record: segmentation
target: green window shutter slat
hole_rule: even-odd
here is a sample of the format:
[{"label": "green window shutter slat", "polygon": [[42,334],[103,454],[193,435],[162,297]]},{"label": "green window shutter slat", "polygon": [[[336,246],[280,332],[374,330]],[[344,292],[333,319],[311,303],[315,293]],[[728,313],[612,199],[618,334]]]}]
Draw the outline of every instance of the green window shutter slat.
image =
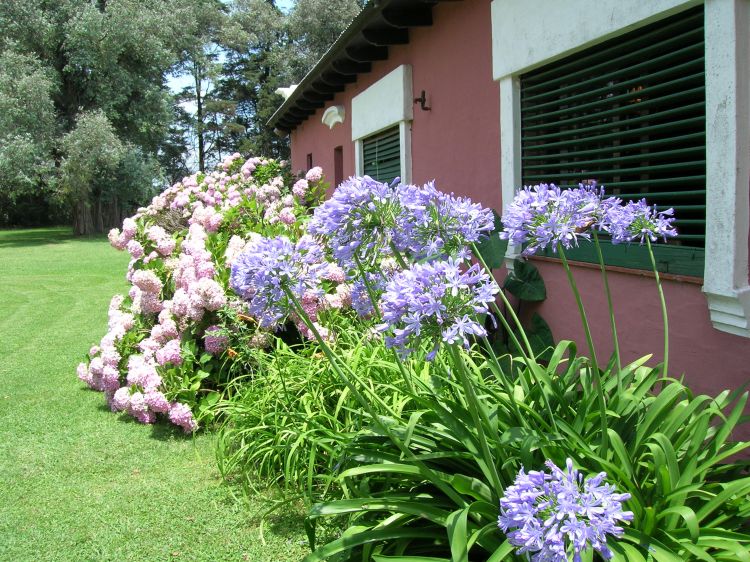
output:
[{"label": "green window shutter slat", "polygon": [[[701,56],[683,63],[672,65],[665,69],[660,67],[649,74],[640,75],[631,79],[617,82],[620,88],[640,85],[644,82],[648,83],[672,76],[684,76],[698,71],[702,72],[704,67],[704,59],[701,53]],[[589,88],[582,92],[577,94],[585,84],[575,84],[568,88],[572,93],[566,97],[566,102],[570,103],[600,95],[609,93],[611,89],[610,84],[597,88]],[[555,99],[540,103],[533,103],[532,98],[540,96],[532,96],[524,99],[528,107],[532,105],[535,111],[559,105],[559,96],[564,93],[565,88],[560,88],[553,91]],[[631,68],[636,71],[640,67],[652,67],[650,61]],[[592,84],[600,83],[606,75],[591,80]],[[622,74],[618,71],[614,71],[612,78]]]},{"label": "green window shutter slat", "polygon": [[[567,160],[556,165],[569,165],[578,167],[585,166],[601,166],[607,164],[617,164],[623,162],[629,162],[639,160],[644,160],[643,154],[635,154],[631,155],[623,155],[607,158],[592,160]],[[698,146],[659,152],[655,152],[648,154],[647,158],[652,161],[658,159],[675,157],[676,156],[701,154],[705,155],[705,146]],[[525,170],[546,169],[550,166],[547,164],[525,166]],[[560,157],[571,156],[562,153]]]},{"label": "green window shutter slat", "polygon": [[530,95],[544,87],[543,83],[549,83],[558,77],[569,78],[579,78],[587,72],[599,73],[608,70],[611,64],[625,66],[645,55],[650,59],[656,59],[666,51],[673,52],[686,45],[691,46],[703,40],[703,16],[699,15],[662,27],[650,26],[651,31],[642,34],[632,33],[594,47],[567,59],[537,70],[529,78],[530,87],[529,91]]},{"label": "green window shutter slat", "polygon": [[[638,74],[649,69],[660,68],[663,73],[667,71],[659,65],[666,64],[681,63],[685,57],[695,60],[701,60],[705,51],[701,35],[701,42],[669,54],[651,58],[643,63],[641,57],[649,55],[643,51],[637,54],[630,53],[624,59],[616,60],[607,60],[603,63],[595,67],[588,67],[573,75],[562,77],[556,81],[540,84],[538,87],[542,93],[531,95],[536,87],[530,85],[528,89],[529,96],[525,100],[530,103],[562,94],[581,92],[589,92],[588,86],[599,84],[613,78],[622,77],[622,71],[611,71],[613,66],[624,60],[629,64],[634,63],[625,70]],[[574,85],[569,82],[581,76],[590,75],[592,71],[600,73],[594,77],[578,81]],[[654,45],[653,52],[658,53],[670,48],[668,44]],[[564,78],[568,85],[555,88]],[[683,38],[676,37],[668,43],[674,43]]]},{"label": "green window shutter slat", "polygon": [[[677,129],[701,127],[701,134],[705,137],[705,115],[698,116],[680,120],[672,121],[666,125],[661,124],[657,125],[640,127],[622,131],[591,136],[577,136],[575,140],[577,146],[612,140],[619,140],[636,136],[642,136],[646,134],[674,132]],[[529,150],[548,150],[552,148],[568,147],[572,145],[570,140],[565,140],[548,143],[540,144],[535,144],[528,147]],[[521,140],[528,141],[535,141],[539,139],[539,136]],[[574,132],[581,133],[581,128]],[[559,138],[555,135],[549,135],[554,138]],[[612,124],[609,128],[614,128]],[[553,157],[555,153],[551,153]]]},{"label": "green window shutter slat", "polygon": [[[630,92],[597,99],[590,102],[573,105],[569,105],[562,109],[541,113],[535,113],[539,108],[535,106],[525,106],[525,122],[529,124],[542,120],[542,124],[536,127],[543,128],[548,120],[570,114],[588,111],[603,107],[605,108],[622,101],[628,102],[635,97],[645,97],[666,91],[667,95],[649,100],[653,106],[661,102],[667,101],[672,102],[683,97],[688,97],[692,94],[701,94],[704,90],[703,83],[705,73],[701,72],[656,85],[644,87],[636,93]],[[646,106],[643,101],[637,105],[625,105],[618,109],[623,110],[642,109]],[[615,109],[596,113],[591,113],[586,116],[590,119],[594,117],[598,118],[605,116],[609,113],[615,113]],[[682,89],[687,85],[696,86],[688,90]],[[678,88],[678,94],[668,94]],[[558,125],[565,122],[561,120],[553,122]],[[526,130],[531,130],[534,128],[527,125]],[[641,80],[641,84],[646,82]],[[679,93],[680,97],[676,97]]]},{"label": "green window shutter slat", "polygon": [[[659,244],[657,260],[664,271],[692,275],[702,275],[706,224],[705,82],[703,6],[692,9],[592,47],[521,76],[521,163],[523,184],[550,182],[567,187],[594,180],[605,187],[606,192],[626,200],[646,199],[660,208],[675,206],[679,236],[667,245]],[[606,256],[607,262],[630,267],[650,267],[632,252],[610,244]],[[571,259],[596,260],[592,252],[580,249],[572,252]]]},{"label": "green window shutter slat", "polygon": [[[637,105],[624,105],[607,110],[595,112],[571,118],[559,120],[555,120],[535,125],[524,125],[524,131],[546,130],[552,127],[558,127],[596,121],[606,117],[613,117],[625,114],[661,106],[672,107],[679,102],[686,100],[692,101],[698,95],[704,94],[705,90],[704,84],[697,87],[637,103]],[[641,92],[630,94],[630,97],[640,96]],[[611,127],[614,124],[611,122],[606,124]],[[623,118],[628,119],[627,114]],[[604,103],[610,100],[603,100]]]},{"label": "green window shutter slat", "polygon": [[364,174],[369,176],[379,181],[389,183],[400,175],[400,132],[397,126],[363,140],[363,150]]},{"label": "green window shutter slat", "polygon": [[[610,152],[622,152],[634,149],[640,150],[647,147],[654,147],[664,145],[673,146],[679,142],[694,141],[696,144],[704,149],[705,145],[705,132],[698,132],[674,137],[670,137],[637,143],[631,144],[623,144],[607,146],[597,148],[582,150],[561,152],[557,154],[548,154],[534,155],[532,154],[525,156],[525,161],[542,160],[548,161],[555,158],[588,157],[593,155],[604,154]],[[535,145],[534,149],[539,148]]]},{"label": "green window shutter slat", "polygon": [[[621,121],[615,121],[578,129],[573,128],[554,133],[531,136],[523,136],[521,140],[534,140],[552,138],[558,138],[562,136],[574,136],[578,134],[604,130],[638,124],[645,122],[665,119],[691,112],[699,112],[701,115],[696,122],[705,123],[705,101],[704,101],[655,113],[652,113]],[[672,123],[666,123],[655,126],[656,131],[669,132],[672,126]],[[641,129],[633,132],[636,133],[642,133]]]}]

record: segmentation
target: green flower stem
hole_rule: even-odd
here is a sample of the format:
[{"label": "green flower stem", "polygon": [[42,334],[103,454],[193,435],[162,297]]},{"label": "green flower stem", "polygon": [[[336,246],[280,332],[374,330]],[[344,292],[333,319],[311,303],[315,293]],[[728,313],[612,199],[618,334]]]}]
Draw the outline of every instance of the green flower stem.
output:
[{"label": "green flower stem", "polygon": [[399,266],[403,269],[408,269],[408,265],[399,251],[398,251],[393,242],[390,242],[390,247],[397,262]]},{"label": "green flower stem", "polygon": [[[536,382],[540,387],[540,391],[544,401],[552,426],[557,430],[557,424],[546,394],[543,389],[542,382],[552,387],[552,382],[537,361],[525,331],[519,319],[510,303],[502,290],[498,292],[505,308],[511,316],[523,340],[527,351],[525,353],[515,333],[511,328],[507,320],[497,304],[494,300],[489,304],[500,320],[507,333],[516,347],[522,355],[527,366],[532,373]],[[474,243],[470,244],[473,253],[481,265],[490,276],[493,276],[492,270],[487,265]]]},{"label": "green flower stem", "polygon": [[608,282],[608,278],[597,232],[594,229],[593,234],[594,244],[596,249],[607,299],[610,318],[610,323],[613,339],[614,351],[618,372],[617,382],[618,388],[618,394],[622,394],[622,382],[619,374],[622,370],[619,343],[619,339],[617,333],[613,304],[610,287]]},{"label": "green flower stem", "polygon": [[[380,311],[374,290],[368,278],[359,258],[355,253],[354,258],[358,271],[364,282],[368,296],[373,307],[378,323],[382,323],[382,315]],[[398,355],[395,350],[391,350],[403,379],[406,384],[409,391],[413,394],[414,392],[414,387],[412,378],[407,372],[400,357]]]},{"label": "green flower stem", "polygon": [[378,323],[382,323],[382,317],[378,305],[377,300],[375,297],[375,292],[367,276],[359,258],[355,252],[354,256],[354,260],[357,266],[357,268],[363,280],[369,298],[373,306],[373,309]]},{"label": "green flower stem", "polygon": [[[418,466],[422,475],[429,480],[459,506],[466,507],[467,501],[423,462],[417,458],[414,454],[390,429],[381,419],[373,407],[352,381],[343,371],[347,370],[356,379],[358,378],[330,348],[320,334],[316,327],[302,307],[298,299],[288,288],[284,288],[285,293],[292,303],[298,315],[312,332],[326,357],[339,378],[349,389],[383,433],[397,446],[405,457]],[[369,394],[379,403],[385,406],[379,397],[370,392]],[[386,407],[391,415],[396,418],[396,413]]]},{"label": "green flower stem", "polygon": [[660,300],[662,310],[662,314],[664,329],[664,347],[663,370],[663,375],[668,377],[669,344],[669,333],[668,318],[664,294],[658,270],[656,264],[652,246],[648,236],[646,236],[646,241],[650,259],[654,273]]},{"label": "green flower stem", "polygon": [[518,422],[524,427],[528,427],[528,422],[526,417],[522,416],[515,399],[514,390],[513,386],[507,376],[505,375],[493,348],[487,337],[482,337],[481,339],[486,352],[501,375],[500,378],[502,383],[505,388],[508,395],[512,410]]},{"label": "green flower stem", "polygon": [[464,391],[466,394],[468,408],[473,421],[477,429],[479,443],[484,461],[495,489],[498,496],[502,496],[504,490],[484,432],[484,423],[488,428],[490,425],[489,420],[479,412],[484,413],[478,405],[478,400],[465,363],[461,354],[461,350],[454,344],[448,346],[455,366],[459,374]]},{"label": "green flower stem", "polygon": [[606,451],[608,443],[608,439],[606,413],[606,408],[601,377],[598,363],[588,321],[579,291],[568,262],[563,246],[558,243],[558,250],[578,307],[587,342],[592,358],[592,369],[595,383],[600,414],[602,436],[601,437],[601,444],[602,454]]}]

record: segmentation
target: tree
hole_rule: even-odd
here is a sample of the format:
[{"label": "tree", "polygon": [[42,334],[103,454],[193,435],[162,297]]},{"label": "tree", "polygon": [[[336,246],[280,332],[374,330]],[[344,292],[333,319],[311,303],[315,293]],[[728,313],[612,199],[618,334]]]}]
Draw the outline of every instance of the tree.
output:
[{"label": "tree", "polygon": [[35,190],[45,176],[53,171],[52,149],[56,131],[55,114],[51,96],[55,88],[51,73],[46,70],[37,57],[18,52],[16,44],[10,43],[0,53],[0,179],[0,201],[5,209],[20,196],[27,195]]},{"label": "tree", "polygon": [[298,0],[289,15],[285,15],[272,0],[236,0],[231,4],[228,20],[221,37],[226,59],[215,95],[217,99],[234,103],[234,117],[226,116],[239,126],[234,130],[224,129],[223,139],[225,152],[235,151],[285,158],[289,155],[288,139],[277,136],[266,124],[283,100],[275,91],[280,87],[299,82],[336,39],[361,8],[362,2],[355,0]]},{"label": "tree", "polygon": [[297,0],[288,18],[288,31],[290,39],[289,47],[293,54],[289,59],[293,61],[292,76],[297,81],[301,80],[304,76],[325,53],[364,6],[365,0]]},{"label": "tree", "polygon": [[[98,181],[94,176],[81,175],[74,165],[72,142],[82,143],[80,135],[67,137],[89,120],[80,117],[95,115],[101,124],[104,116],[110,130],[130,155],[128,161],[133,165],[138,157],[142,161],[132,169],[157,171],[152,165],[168,136],[174,115],[172,97],[166,85],[166,74],[201,40],[199,15],[220,9],[221,3],[217,0],[64,0],[53,2],[45,0],[3,0],[0,4],[0,27],[4,32],[4,51],[13,40],[16,50],[39,61],[58,87],[48,93],[53,104],[56,123],[57,144],[65,150],[53,150],[54,161],[61,168],[63,154],[68,161],[64,177],[65,201],[73,202],[74,221],[80,232],[107,229],[111,217],[118,216],[120,202],[107,198],[91,200],[87,207],[80,198],[84,193],[96,198],[99,188],[94,184],[88,189],[71,184],[87,178]],[[88,211],[96,215],[89,220]]]}]

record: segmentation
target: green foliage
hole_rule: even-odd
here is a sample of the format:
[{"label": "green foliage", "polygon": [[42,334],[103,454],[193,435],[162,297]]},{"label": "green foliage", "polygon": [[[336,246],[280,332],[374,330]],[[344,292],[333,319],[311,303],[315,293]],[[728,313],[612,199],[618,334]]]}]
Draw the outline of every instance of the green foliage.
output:
[{"label": "green foliage", "polygon": [[513,270],[509,274],[504,283],[503,288],[521,300],[532,302],[539,302],[546,299],[546,288],[543,280],[537,269],[530,261],[522,259],[515,259],[513,266]]},{"label": "green foliage", "polygon": [[53,170],[52,148],[55,131],[54,108],[50,97],[55,88],[52,78],[36,56],[19,52],[16,44],[12,43],[0,52],[0,207],[7,209],[21,196],[33,194],[41,185],[45,175]]},{"label": "green foliage", "polygon": [[[390,430],[408,444],[412,457],[404,456],[388,437],[362,433],[346,447],[346,459],[338,478],[349,497],[315,505],[310,513],[313,519],[346,514],[350,519],[346,533],[305,558],[309,562],[340,554],[344,560],[376,559],[384,560],[409,554],[409,560],[515,559],[497,527],[497,507],[502,491],[492,487],[492,466],[497,468],[504,487],[511,483],[521,465],[532,470],[549,458],[560,464],[569,456],[590,475],[606,470],[610,482],[633,496],[626,505],[636,516],[621,542],[610,541],[617,561],[660,560],[745,560],[750,537],[745,526],[750,509],[750,479],[744,462],[730,460],[750,446],[750,442],[732,443],[728,437],[740,421],[748,394],[724,392],[716,398],[693,395],[681,382],[661,379],[658,370],[643,367],[646,357],[617,372],[616,367],[604,374],[609,445],[601,447],[597,400],[585,358],[577,357],[574,344],[561,341],[546,367],[525,359],[518,378],[512,381],[491,362],[465,356],[481,408],[480,426],[468,422],[467,396],[454,380],[433,369],[432,378],[441,381],[442,393],[425,390],[409,396],[416,410],[388,419]],[[481,448],[480,432],[489,440],[489,458]],[[618,377],[624,392],[618,393]]]},{"label": "green foliage", "polygon": [[493,209],[494,223],[494,229],[490,235],[485,239],[476,244],[477,251],[484,261],[487,266],[491,269],[500,269],[504,264],[504,257],[507,249],[508,241],[500,238],[503,227],[500,215]]}]

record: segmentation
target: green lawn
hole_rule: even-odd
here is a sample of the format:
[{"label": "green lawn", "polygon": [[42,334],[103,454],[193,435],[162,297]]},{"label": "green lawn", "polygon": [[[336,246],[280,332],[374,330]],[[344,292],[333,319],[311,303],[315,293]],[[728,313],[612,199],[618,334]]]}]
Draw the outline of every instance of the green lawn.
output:
[{"label": "green lawn", "polygon": [[214,466],[212,436],[186,437],[166,424],[144,426],[109,412],[102,394],[88,390],[75,376],[75,367],[89,347],[105,333],[107,305],[111,296],[126,289],[124,277],[128,257],[111,249],[105,238],[74,238],[66,228],[0,232],[0,475],[0,561],[181,560],[299,561],[306,551],[301,514],[293,509],[265,522],[262,540],[256,514],[264,509],[264,502],[238,503],[222,483]]}]

